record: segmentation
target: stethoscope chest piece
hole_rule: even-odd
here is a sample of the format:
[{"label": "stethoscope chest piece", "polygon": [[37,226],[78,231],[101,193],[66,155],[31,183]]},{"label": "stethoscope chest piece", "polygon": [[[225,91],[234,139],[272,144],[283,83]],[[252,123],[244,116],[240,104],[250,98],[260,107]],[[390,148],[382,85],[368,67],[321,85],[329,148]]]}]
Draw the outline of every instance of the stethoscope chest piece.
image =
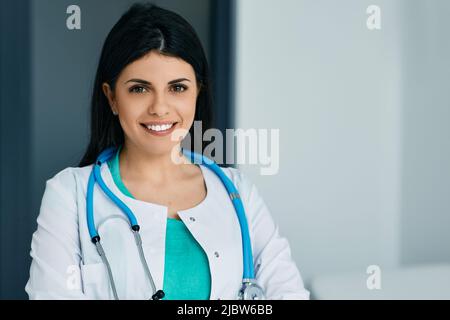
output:
[{"label": "stethoscope chest piece", "polygon": [[265,296],[264,291],[260,286],[253,282],[243,282],[243,284],[240,291],[239,292],[239,297],[238,295],[239,300],[265,300]]}]

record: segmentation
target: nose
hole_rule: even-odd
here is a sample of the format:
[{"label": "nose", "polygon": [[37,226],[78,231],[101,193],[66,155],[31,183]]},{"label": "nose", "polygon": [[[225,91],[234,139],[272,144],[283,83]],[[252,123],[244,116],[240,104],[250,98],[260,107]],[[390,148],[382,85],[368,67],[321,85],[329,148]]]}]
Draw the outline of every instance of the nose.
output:
[{"label": "nose", "polygon": [[153,101],[150,104],[148,108],[148,113],[151,115],[155,115],[159,117],[163,117],[169,113],[170,108],[165,98],[164,93],[165,92],[159,92],[153,91],[155,92]]}]

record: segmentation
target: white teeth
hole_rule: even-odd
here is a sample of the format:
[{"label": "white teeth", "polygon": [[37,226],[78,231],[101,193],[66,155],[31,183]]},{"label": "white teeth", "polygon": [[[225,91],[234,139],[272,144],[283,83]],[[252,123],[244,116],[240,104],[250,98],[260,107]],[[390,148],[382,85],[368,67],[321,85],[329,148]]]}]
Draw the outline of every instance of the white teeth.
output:
[{"label": "white teeth", "polygon": [[169,129],[174,125],[172,124],[167,124],[165,125],[150,125],[146,127],[149,129],[155,131],[164,131]]}]

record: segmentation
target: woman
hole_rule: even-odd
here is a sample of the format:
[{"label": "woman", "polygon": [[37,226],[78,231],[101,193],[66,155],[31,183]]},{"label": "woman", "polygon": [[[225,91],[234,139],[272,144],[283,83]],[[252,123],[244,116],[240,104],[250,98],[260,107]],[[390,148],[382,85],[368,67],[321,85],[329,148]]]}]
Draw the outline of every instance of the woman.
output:
[{"label": "woman", "polygon": [[[204,129],[208,129],[211,116],[211,98],[208,67],[203,49],[193,28],[179,15],[150,4],[134,4],[120,19],[110,32],[104,44],[93,90],[91,117],[91,141],[78,168],[66,168],[47,182],[38,219],[38,228],[33,237],[31,249],[32,263],[26,290],[30,298],[104,299],[236,299],[243,292],[244,253],[240,223],[230,197],[220,177],[204,164],[197,165],[182,152],[181,141],[192,128],[194,121],[201,121]],[[236,168],[222,168],[225,175],[236,187],[242,201],[250,235],[254,281],[244,285],[250,287],[250,298],[262,298],[253,292],[262,289],[267,299],[301,299],[309,297],[291,255],[287,240],[281,237],[265,204],[254,186]],[[119,199],[112,201],[96,176]],[[137,222],[128,219],[127,211],[117,205],[117,200],[127,207]],[[183,133],[173,139],[175,131]]]}]

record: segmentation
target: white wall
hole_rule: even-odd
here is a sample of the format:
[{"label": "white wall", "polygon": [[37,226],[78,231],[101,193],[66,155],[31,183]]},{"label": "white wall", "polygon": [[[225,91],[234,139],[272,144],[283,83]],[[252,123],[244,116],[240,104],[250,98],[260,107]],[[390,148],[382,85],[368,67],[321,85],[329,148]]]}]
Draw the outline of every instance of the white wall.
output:
[{"label": "white wall", "polygon": [[293,255],[307,284],[313,276],[351,270],[365,274],[367,265],[376,264],[382,267],[393,267],[399,264],[401,171],[401,80],[401,1],[377,0],[376,4],[382,8],[382,30],[370,32],[366,26],[366,9],[374,1],[356,0],[335,1],[317,0],[237,0],[236,128],[280,128],[280,171],[275,176],[260,176],[258,166],[240,166],[257,185],[282,231],[290,240]]}]

